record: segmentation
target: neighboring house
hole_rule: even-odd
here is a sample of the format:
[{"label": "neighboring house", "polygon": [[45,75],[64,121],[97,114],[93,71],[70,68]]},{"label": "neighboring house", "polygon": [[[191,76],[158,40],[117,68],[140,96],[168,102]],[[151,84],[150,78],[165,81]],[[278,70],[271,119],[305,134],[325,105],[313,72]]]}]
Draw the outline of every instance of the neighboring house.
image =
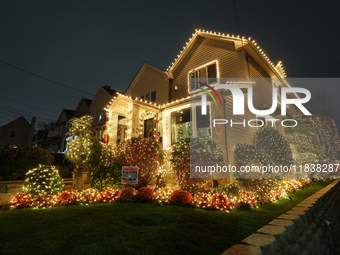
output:
[{"label": "neighboring house", "polygon": [[73,117],[75,117],[79,118],[85,115],[89,115],[90,113],[90,106],[92,102],[92,100],[84,98],[81,98],[80,102],[79,102],[77,107],[75,111],[74,112]]},{"label": "neighboring house", "polygon": [[[165,150],[181,138],[185,137],[190,128],[194,136],[203,133],[210,136],[221,148],[224,156],[225,164],[238,165],[234,155],[234,147],[236,143],[243,143],[254,144],[256,129],[251,127],[221,125],[212,129],[212,119],[231,119],[233,108],[233,99],[229,90],[222,89],[218,91],[224,106],[222,110],[210,102],[206,117],[199,124],[196,119],[201,112],[199,104],[191,104],[196,97],[199,103],[202,92],[199,83],[192,83],[191,78],[204,82],[208,82],[213,88],[215,83],[237,82],[237,86],[245,93],[245,116],[233,116],[234,121],[238,121],[254,119],[261,119],[266,123],[272,119],[283,119],[278,110],[270,116],[256,116],[250,112],[246,104],[247,100],[247,87],[253,86],[253,102],[255,109],[264,110],[272,105],[272,93],[273,87],[285,87],[289,86],[284,78],[285,73],[281,62],[273,64],[254,40],[241,38],[220,33],[197,30],[189,40],[184,48],[169,68],[164,71],[145,63],[139,71],[124,95],[119,93],[112,101],[106,109],[109,115],[108,132],[113,144],[122,139],[139,136],[148,137],[155,135],[162,143]],[[255,83],[247,82],[253,78],[269,78]],[[121,124],[125,124],[126,130],[126,135],[120,134]],[[288,115],[297,112],[293,106],[287,109]],[[283,128],[275,125],[278,130],[284,134]],[[153,101],[152,94],[155,90],[156,96]],[[244,78],[236,81],[235,78]],[[274,83],[271,79],[275,79]]]},{"label": "neighboring house", "polygon": [[33,140],[33,136],[35,132],[34,126],[35,127],[36,118],[34,116],[31,120],[31,124],[22,116],[1,127],[0,128],[0,149],[2,149],[6,148],[11,145],[15,146],[19,146],[31,144]]},{"label": "neighboring house", "polygon": [[63,109],[56,123],[56,128],[55,126],[56,134],[55,138],[54,149],[51,151],[55,153],[60,152],[65,152],[66,150],[67,140],[68,136],[67,131],[68,131],[67,126],[68,121],[74,116],[75,111],[67,109]]},{"label": "neighboring house", "polygon": [[117,91],[110,88],[112,87],[109,86],[101,86],[98,90],[96,95],[92,101],[90,106],[89,108],[89,112],[88,114],[92,116],[94,119],[93,126],[93,130],[95,135],[98,139],[99,140],[103,142],[107,142],[109,141],[109,137],[107,133],[107,114],[104,108],[109,104],[113,97],[117,95]]}]

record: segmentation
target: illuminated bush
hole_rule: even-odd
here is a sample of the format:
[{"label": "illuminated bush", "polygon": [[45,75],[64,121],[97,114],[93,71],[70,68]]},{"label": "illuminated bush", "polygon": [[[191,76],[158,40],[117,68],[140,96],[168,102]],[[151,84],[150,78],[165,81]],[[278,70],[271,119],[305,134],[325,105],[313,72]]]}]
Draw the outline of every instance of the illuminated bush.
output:
[{"label": "illuminated bush", "polygon": [[77,201],[79,195],[78,191],[77,191],[73,189],[70,189],[63,191],[58,194],[57,199],[57,205],[68,205],[75,204]]},{"label": "illuminated bush", "polygon": [[178,191],[175,191],[171,194],[170,199],[171,202],[177,205],[183,205],[190,204],[192,201],[192,196],[189,192],[181,190],[176,190]]},{"label": "illuminated bush", "polygon": [[172,193],[172,190],[168,188],[161,188],[157,190],[156,195],[156,204],[159,205],[163,206],[164,204],[168,204],[170,201],[170,197]]},{"label": "illuminated bush", "polygon": [[138,177],[138,183],[135,188],[143,187],[147,186],[151,180],[155,173],[159,164],[163,162],[163,155],[162,151],[157,142],[151,139],[139,138],[133,138],[119,143],[116,147],[116,154],[118,161],[119,165],[124,166],[139,166]]},{"label": "illuminated bush", "polygon": [[37,168],[35,168],[29,171],[26,175],[24,183],[23,191],[28,194],[36,195],[40,195],[45,194],[52,195],[57,194],[62,191],[64,185],[57,169],[53,166],[40,166]]},{"label": "illuminated bush", "polygon": [[277,130],[272,127],[268,126],[262,126],[257,130],[256,137],[256,147],[268,155],[272,160],[275,164],[287,166],[293,163],[293,158],[291,149],[285,137]]},{"label": "illuminated bush", "polygon": [[138,190],[136,197],[135,197],[137,202],[150,202],[155,200],[155,191],[152,189],[148,187],[143,187]]},{"label": "illuminated bush", "polygon": [[265,154],[260,150],[254,146],[249,144],[247,144],[239,143],[235,145],[235,156],[238,161],[244,165],[266,165],[273,164],[272,160]]},{"label": "illuminated bush", "polygon": [[27,208],[30,204],[32,199],[32,195],[28,194],[27,194],[23,192],[23,193],[18,194],[11,200],[10,204],[10,208]]},{"label": "illuminated bush", "polygon": [[92,188],[88,188],[88,189],[82,191],[79,196],[79,200],[83,203],[88,204],[90,204],[98,202],[100,198],[100,194],[97,190]]},{"label": "illuminated bush", "polygon": [[257,203],[257,201],[253,194],[250,193],[245,191],[240,191],[236,199],[236,207],[242,208],[246,208],[247,206],[247,205],[251,207],[255,207]]},{"label": "illuminated bush", "polygon": [[197,193],[193,196],[193,203],[195,207],[203,208],[203,209],[212,207],[211,206],[211,196],[209,194],[201,192]]},{"label": "illuminated bush", "polygon": [[220,193],[216,194],[215,193],[212,197],[212,207],[217,210],[226,210],[233,209],[235,207],[233,202],[227,197]]},{"label": "illuminated bush", "polygon": [[113,203],[117,201],[118,197],[118,190],[105,190],[100,192],[100,196],[99,201],[103,203]]},{"label": "illuminated bush", "polygon": [[37,195],[33,196],[33,198],[31,202],[30,207],[35,208],[45,208],[53,206],[56,204],[56,196],[52,195],[44,194],[40,195]]},{"label": "illuminated bush", "polygon": [[135,201],[135,197],[137,193],[137,190],[131,187],[127,187],[129,188],[123,188],[118,194],[118,200],[121,202],[133,202]]}]

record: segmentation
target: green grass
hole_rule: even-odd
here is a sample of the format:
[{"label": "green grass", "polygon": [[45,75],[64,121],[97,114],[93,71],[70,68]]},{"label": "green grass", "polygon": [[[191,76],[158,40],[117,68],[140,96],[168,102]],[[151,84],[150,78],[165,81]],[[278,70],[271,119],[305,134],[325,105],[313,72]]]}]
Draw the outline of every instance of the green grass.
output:
[{"label": "green grass", "polygon": [[306,189],[289,194],[294,200],[284,199],[271,204],[267,204],[260,208],[243,211],[236,209],[229,212],[195,209],[170,205],[162,207],[151,204],[125,204],[121,203],[111,204],[97,204],[86,206],[70,206],[45,209],[19,209],[0,211],[0,254],[219,254],[291,208],[329,183],[329,181],[316,183]]}]

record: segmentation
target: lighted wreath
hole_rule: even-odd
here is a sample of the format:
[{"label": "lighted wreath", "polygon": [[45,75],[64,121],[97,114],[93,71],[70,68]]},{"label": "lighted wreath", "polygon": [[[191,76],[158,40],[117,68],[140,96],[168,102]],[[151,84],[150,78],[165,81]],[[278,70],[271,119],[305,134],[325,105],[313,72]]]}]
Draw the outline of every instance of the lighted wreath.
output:
[{"label": "lighted wreath", "polygon": [[157,134],[156,129],[156,125],[158,122],[157,117],[157,113],[150,111],[145,111],[145,112],[141,114],[140,119],[140,137],[143,137],[143,133],[144,119],[147,115],[154,115],[154,118],[153,123],[154,121],[153,130],[153,135],[155,138]]}]

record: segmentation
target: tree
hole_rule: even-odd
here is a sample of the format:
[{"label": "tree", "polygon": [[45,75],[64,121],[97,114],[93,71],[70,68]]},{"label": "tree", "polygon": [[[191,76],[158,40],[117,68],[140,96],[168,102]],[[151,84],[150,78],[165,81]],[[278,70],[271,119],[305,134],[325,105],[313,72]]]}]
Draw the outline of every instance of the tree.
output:
[{"label": "tree", "polygon": [[52,121],[48,122],[39,122],[38,125],[38,130],[54,130],[54,129],[56,125],[56,121]]},{"label": "tree", "polygon": [[82,190],[84,185],[83,174],[85,172],[87,172],[100,165],[101,159],[102,145],[98,140],[93,134],[91,129],[93,121],[93,117],[87,115],[80,118],[73,118],[69,120],[68,125],[69,135],[73,138],[68,141],[68,149],[65,155],[68,160],[72,162],[75,166],[73,173],[74,184],[74,188],[78,190]]}]

